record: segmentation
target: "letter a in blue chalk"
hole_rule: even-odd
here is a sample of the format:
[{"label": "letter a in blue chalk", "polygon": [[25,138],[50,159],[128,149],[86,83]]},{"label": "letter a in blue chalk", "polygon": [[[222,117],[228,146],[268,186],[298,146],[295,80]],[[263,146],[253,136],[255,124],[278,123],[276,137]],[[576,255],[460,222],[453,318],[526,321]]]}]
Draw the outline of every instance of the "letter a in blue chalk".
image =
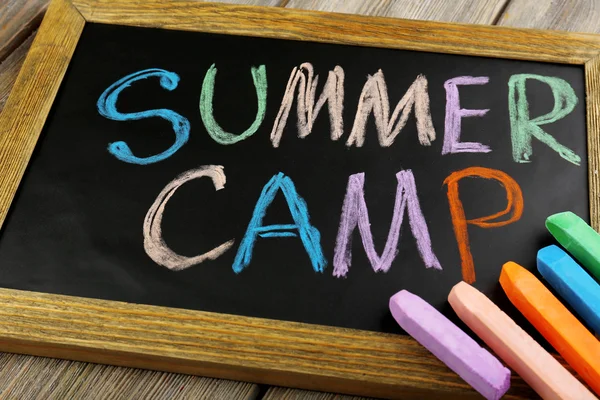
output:
[{"label": "letter a in blue chalk", "polygon": [[600,285],[574,260],[563,250],[557,246],[551,245],[539,250],[537,257],[537,266],[540,273],[551,285],[596,333],[600,333]]},{"label": "letter a in blue chalk", "polygon": [[108,151],[120,160],[128,163],[145,165],[161,161],[169,157],[185,144],[189,138],[190,124],[188,120],[179,114],[169,109],[159,109],[128,113],[121,113],[116,108],[116,104],[120,93],[134,82],[151,77],[159,77],[161,87],[170,91],[176,88],[180,79],[177,74],[160,69],[148,69],[134,73],[123,78],[114,83],[104,91],[98,100],[97,105],[98,110],[101,115],[111,120],[124,121],[137,120],[147,118],[157,117],[170,121],[176,136],[175,142],[170,148],[159,154],[147,157],[138,157],[133,154],[130,148],[125,142],[121,141],[111,143],[108,147]]},{"label": "letter a in blue chalk", "polygon": [[[246,232],[241,242],[232,267],[235,273],[240,273],[251,261],[253,249],[257,237],[267,238],[272,237],[295,237],[299,235],[312,264],[314,272],[323,272],[326,263],[320,243],[320,232],[311,225],[306,203],[297,193],[294,185],[291,179],[280,172],[272,178],[264,187],[255,208]],[[283,193],[295,224],[262,225],[262,221],[268,208],[280,189]]]}]

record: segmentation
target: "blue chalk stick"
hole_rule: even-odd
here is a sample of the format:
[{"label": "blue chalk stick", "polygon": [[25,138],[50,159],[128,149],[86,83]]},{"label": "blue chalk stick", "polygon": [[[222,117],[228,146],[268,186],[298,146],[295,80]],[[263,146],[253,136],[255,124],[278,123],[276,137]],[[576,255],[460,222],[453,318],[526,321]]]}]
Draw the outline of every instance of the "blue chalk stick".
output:
[{"label": "blue chalk stick", "polygon": [[537,268],[540,273],[560,295],[585,321],[595,332],[600,333],[600,285],[574,260],[563,250],[555,245],[551,245],[539,250],[537,256]]}]

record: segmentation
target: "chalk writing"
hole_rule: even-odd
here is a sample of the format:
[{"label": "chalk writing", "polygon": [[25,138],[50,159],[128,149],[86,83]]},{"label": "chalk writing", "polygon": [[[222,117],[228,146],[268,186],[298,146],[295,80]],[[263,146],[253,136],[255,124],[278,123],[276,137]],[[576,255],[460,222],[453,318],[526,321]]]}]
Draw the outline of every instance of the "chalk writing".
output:
[{"label": "chalk writing", "polygon": [[[288,231],[293,230],[297,231],[308,255],[315,272],[322,272],[327,263],[322,251],[320,243],[320,232],[310,224],[310,219],[306,203],[297,193],[293,181],[282,173],[278,173],[265,185],[257,202],[246,232],[241,242],[233,264],[234,272],[239,273],[251,262],[252,254],[257,236],[266,237],[286,237],[295,236]],[[262,226],[262,221],[269,206],[279,191],[283,193],[295,224],[277,225],[270,225]]]},{"label": "chalk writing", "polygon": [[197,256],[191,257],[186,257],[178,254],[172,251],[163,240],[161,227],[163,215],[166,204],[180,186],[191,180],[206,177],[211,179],[216,191],[223,189],[227,180],[222,166],[209,165],[200,167],[196,169],[190,170],[180,175],[168,184],[160,193],[148,211],[145,217],[143,226],[144,248],[148,256],[155,262],[160,265],[175,271],[182,270],[194,265],[199,264],[206,260],[214,260],[230,248],[234,244],[234,240],[230,240],[218,246],[207,252]]},{"label": "chalk writing", "polygon": [[309,63],[304,63],[294,68],[288,81],[282,102],[271,133],[271,139],[273,147],[278,148],[294,98],[294,93],[297,88],[297,123],[298,137],[304,138],[310,134],[314,123],[320,111],[326,102],[328,103],[331,137],[335,141],[343,135],[343,122],[344,80],[344,71],[340,66],[336,66],[329,74],[319,98],[315,105],[315,95],[319,76],[314,74],[313,66]]},{"label": "chalk writing", "polygon": [[388,147],[392,145],[396,137],[405,125],[412,109],[414,106],[419,143],[428,147],[436,137],[430,111],[427,79],[422,75],[418,76],[397,105],[391,117],[387,88],[383,72],[380,70],[373,75],[368,77],[360,96],[352,130],[346,143],[348,147],[355,145],[359,147],[363,146],[365,138],[365,132],[368,116],[373,113],[378,134],[379,143],[383,147]]},{"label": "chalk writing", "polygon": [[[539,127],[542,125],[553,123],[569,114],[575,107],[578,101],[576,94],[568,82],[560,78],[530,74],[518,74],[510,77],[508,84],[509,88],[509,107],[513,156],[514,161],[522,163],[529,162],[532,154],[532,137],[534,137],[547,145],[559,154],[564,159],[576,165],[580,165],[580,157],[570,149],[560,143],[552,136]],[[550,86],[554,99],[553,109],[548,113],[531,119],[529,113],[529,105],[526,92],[526,82],[529,79],[537,80]]]},{"label": "chalk writing", "polygon": [[446,92],[446,105],[445,128],[444,141],[442,154],[467,152],[469,153],[478,152],[489,152],[492,150],[487,146],[477,142],[460,142],[461,130],[461,122],[463,117],[482,117],[490,110],[486,109],[462,109],[460,105],[458,85],[482,85],[488,83],[489,77],[479,77],[463,76],[453,78],[446,81],[444,85]]},{"label": "chalk writing", "polygon": [[251,73],[256,91],[257,101],[257,111],[255,119],[249,128],[242,133],[238,135],[224,131],[214,118],[213,111],[213,105],[214,89],[217,70],[213,63],[206,74],[203,83],[200,98],[199,107],[201,118],[206,129],[210,136],[218,143],[224,145],[234,144],[251,136],[256,132],[262,123],[266,112],[267,96],[267,84],[266,69],[264,65],[257,67],[251,67]]},{"label": "chalk writing", "polygon": [[134,82],[151,77],[159,77],[160,86],[170,91],[177,87],[180,78],[177,74],[160,69],[147,69],[129,75],[115,82],[104,91],[97,102],[97,108],[100,114],[109,119],[119,121],[128,121],[156,117],[163,118],[171,123],[176,136],[175,142],[170,148],[159,154],[146,157],[138,157],[133,154],[129,146],[125,142],[120,141],[109,144],[108,151],[120,160],[128,163],[145,165],[161,161],[171,156],[188,141],[190,129],[190,124],[188,120],[174,111],[167,109],[159,109],[128,113],[121,113],[115,108],[119,94]]},{"label": "chalk writing", "polygon": [[[434,252],[427,224],[421,209],[414,176],[410,169],[397,172],[396,195],[392,219],[383,251],[379,254],[375,248],[364,191],[365,175],[360,173],[349,176],[335,243],[333,258],[333,276],[346,277],[352,262],[352,237],[357,227],[366,256],[374,272],[388,272],[399,252],[398,245],[405,212],[421,258],[426,268],[443,269]],[[484,228],[500,227],[519,221],[523,212],[523,195],[517,182],[503,171],[482,167],[470,167],[450,174],[445,180],[452,225],[459,251],[463,281],[473,283],[476,279],[474,263],[469,244],[468,225]],[[572,87],[560,78],[528,74],[518,74],[510,77],[508,84],[512,151],[513,160],[520,163],[530,162],[533,137],[546,144],[568,161],[580,165],[580,157],[539,127],[557,121],[571,113],[579,101]],[[323,272],[327,264],[321,247],[319,230],[311,224],[307,204],[297,192],[292,180],[281,172],[272,177],[262,190],[234,259],[232,269],[238,275],[250,264],[257,238],[300,238],[314,271]],[[368,118],[372,113],[380,147],[391,147],[414,109],[419,144],[429,146],[436,138],[430,108],[427,78],[423,75],[418,75],[391,113],[386,82],[382,70],[368,77],[360,94],[352,129],[344,145],[360,147],[364,145]],[[329,71],[320,96],[316,93],[319,79],[311,63],[305,62],[292,70],[270,135],[271,146],[278,148],[295,98],[296,105],[298,138],[305,138],[311,133],[317,117],[326,103],[328,107],[331,140],[339,140],[343,135],[344,85],[345,73],[342,67],[336,66]],[[188,140],[190,125],[187,119],[171,110],[161,109],[127,113],[118,112],[116,106],[120,93],[136,81],[158,76],[161,87],[173,91],[180,81],[177,74],[160,69],[146,69],[124,77],[107,88],[97,101],[98,112],[105,117],[119,122],[158,117],[171,122],[176,136],[175,143],[162,153],[147,157],[136,157],[124,141],[109,144],[108,151],[121,161],[144,165],[164,160],[176,152]],[[143,224],[144,248],[149,257],[158,264],[176,272],[209,260],[214,260],[233,246],[232,239],[198,256],[186,257],[173,252],[162,238],[161,224],[166,204],[180,186],[193,179],[209,177],[217,191],[223,189],[226,181],[222,166],[209,165],[188,171],[170,182],[160,193],[148,211]],[[253,123],[241,134],[228,133],[215,121],[213,107],[217,69],[214,63],[207,71],[203,81],[199,103],[200,116],[208,134],[220,145],[235,144],[255,134],[265,118],[267,105],[267,79],[265,66],[251,67],[251,73],[257,97],[257,112]],[[462,118],[485,117],[489,109],[461,109],[459,86],[488,84],[488,76],[458,76],[445,81],[446,106],[444,142],[441,154],[491,152],[490,147],[478,142],[461,142]],[[495,180],[505,189],[507,204],[505,209],[491,215],[467,219],[459,193],[459,180],[470,177]],[[550,86],[555,106],[546,114],[531,119],[526,89],[527,80],[536,80]],[[263,225],[264,215],[279,191],[284,195],[294,223]]]},{"label": "chalk writing", "polygon": [[367,207],[364,197],[364,173],[354,174],[349,177],[346,194],[342,208],[339,228],[334,253],[334,268],[333,275],[339,277],[345,277],[351,263],[352,234],[357,225],[362,239],[363,247],[374,271],[388,271],[398,252],[397,248],[404,214],[407,208],[410,227],[413,235],[416,239],[419,252],[427,268],[433,267],[437,269],[442,269],[439,262],[433,251],[427,225],[420,208],[414,177],[411,170],[397,172],[396,176],[398,183],[392,221],[384,251],[380,257],[376,252],[371,231]]},{"label": "chalk writing", "polygon": [[[447,194],[453,227],[458,245],[461,261],[462,277],[468,284],[476,281],[473,259],[470,249],[467,226],[470,224],[485,228],[501,227],[517,221],[521,218],[524,205],[522,193],[518,183],[506,173],[493,169],[481,167],[471,167],[451,173],[444,181],[447,186]],[[505,188],[507,200],[507,207],[503,210],[488,216],[467,220],[462,203],[460,199],[458,182],[465,177],[474,177],[497,180]],[[492,221],[510,213],[509,219],[503,221]]]}]

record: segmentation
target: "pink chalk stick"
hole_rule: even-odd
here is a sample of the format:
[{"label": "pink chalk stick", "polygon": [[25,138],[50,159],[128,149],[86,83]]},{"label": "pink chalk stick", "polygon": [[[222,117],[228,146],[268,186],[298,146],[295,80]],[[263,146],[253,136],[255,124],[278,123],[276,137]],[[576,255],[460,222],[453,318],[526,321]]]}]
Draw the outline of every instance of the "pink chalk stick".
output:
[{"label": "pink chalk stick", "polygon": [[460,318],[505,362],[529,384],[543,399],[560,400],[591,400],[596,398],[588,389],[571,374],[552,356],[481,292],[465,282],[460,282],[453,287],[448,298],[450,304]]},{"label": "pink chalk stick", "polygon": [[497,400],[503,396],[510,387],[510,371],[501,364],[498,359],[476,343],[475,341],[438,311],[421,298],[403,289],[391,297],[389,305],[392,314],[400,326],[416,340],[442,361],[483,396],[487,399]]}]

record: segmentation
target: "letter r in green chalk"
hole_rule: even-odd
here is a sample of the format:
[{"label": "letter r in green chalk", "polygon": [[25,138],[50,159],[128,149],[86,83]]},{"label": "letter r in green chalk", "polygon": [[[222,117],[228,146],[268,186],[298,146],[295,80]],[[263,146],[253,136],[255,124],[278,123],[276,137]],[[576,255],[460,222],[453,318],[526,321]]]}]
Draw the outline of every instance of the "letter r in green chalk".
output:
[{"label": "letter r in green chalk", "polygon": [[[566,160],[576,165],[580,165],[580,157],[570,149],[560,143],[552,136],[543,130],[540,126],[553,123],[569,114],[576,106],[578,99],[572,87],[564,80],[560,78],[530,74],[517,74],[510,77],[509,82],[509,107],[513,158],[515,162],[528,163],[532,154],[532,138],[534,137],[550,147]],[[554,99],[554,107],[549,113],[530,119],[529,108],[526,92],[526,79],[535,79],[550,86]]]}]

